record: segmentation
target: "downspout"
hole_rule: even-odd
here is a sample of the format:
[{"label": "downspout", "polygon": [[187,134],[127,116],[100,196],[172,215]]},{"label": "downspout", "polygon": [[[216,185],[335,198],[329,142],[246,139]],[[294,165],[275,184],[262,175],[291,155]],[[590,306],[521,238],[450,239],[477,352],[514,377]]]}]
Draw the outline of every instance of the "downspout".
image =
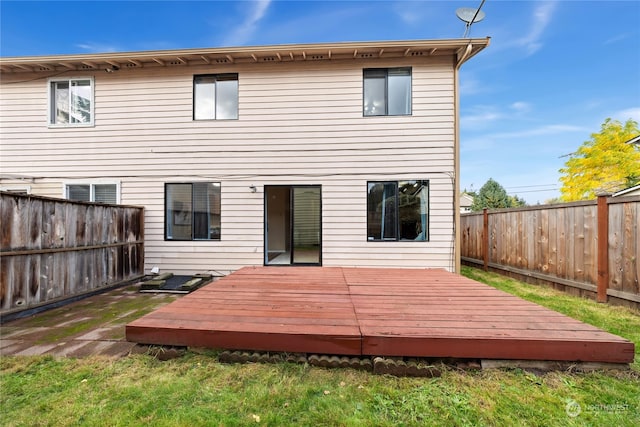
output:
[{"label": "downspout", "polygon": [[[457,72],[468,56],[471,53],[472,49],[472,44],[473,43],[469,42],[465,49],[465,50],[462,55],[458,58],[455,69],[456,71]],[[456,82],[457,84],[457,79]]]},{"label": "downspout", "polygon": [[461,66],[472,51],[472,44],[470,41],[462,54],[458,56],[454,69],[454,109],[455,113],[454,122],[454,170],[453,183],[454,191],[453,204],[454,236],[454,244],[453,259],[454,272],[459,274],[461,271],[461,258],[460,247],[461,243],[460,220],[460,128],[459,121],[460,117],[459,110],[459,70]]}]

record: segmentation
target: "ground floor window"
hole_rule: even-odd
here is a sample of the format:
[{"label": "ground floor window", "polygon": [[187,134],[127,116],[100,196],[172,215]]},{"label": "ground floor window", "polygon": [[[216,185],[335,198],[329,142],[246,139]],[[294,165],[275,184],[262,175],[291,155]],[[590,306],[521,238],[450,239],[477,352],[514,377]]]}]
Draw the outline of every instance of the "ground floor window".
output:
[{"label": "ground floor window", "polygon": [[404,181],[387,181],[367,182],[367,240],[372,241],[396,241],[400,240],[429,241],[429,206],[428,202],[429,192],[429,182],[425,180],[408,180]]},{"label": "ground floor window", "polygon": [[221,228],[220,214],[221,210],[220,183],[202,182],[195,183],[165,183],[165,240],[220,240]]},{"label": "ground floor window", "polygon": [[116,204],[119,202],[118,193],[118,184],[112,183],[102,183],[98,184],[90,183],[74,183],[65,185],[65,198],[76,201],[94,202],[99,203]]},{"label": "ground floor window", "polygon": [[0,186],[0,191],[2,191],[13,194],[20,195],[27,195],[31,194],[31,187],[29,186],[20,186],[10,185],[8,186]]}]

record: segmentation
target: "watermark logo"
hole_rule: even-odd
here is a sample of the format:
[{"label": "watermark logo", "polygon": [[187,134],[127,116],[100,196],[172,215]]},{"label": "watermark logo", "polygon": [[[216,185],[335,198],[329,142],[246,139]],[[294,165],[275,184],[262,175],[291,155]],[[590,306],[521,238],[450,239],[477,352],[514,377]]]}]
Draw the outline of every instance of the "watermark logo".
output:
[{"label": "watermark logo", "polygon": [[598,404],[587,405],[586,410],[588,412],[603,412],[618,413],[625,412],[629,410],[629,404],[625,404],[617,403],[605,404],[600,403]]},{"label": "watermark logo", "polygon": [[576,401],[572,399],[568,399],[565,408],[566,414],[570,417],[574,418],[578,416],[579,416],[582,411],[581,405]]},{"label": "watermark logo", "polygon": [[586,413],[601,412],[618,413],[630,411],[630,406],[625,403],[610,403],[604,404],[600,403],[587,405],[583,408],[578,402],[572,399],[566,399],[565,411],[568,416],[572,418],[578,417],[583,411]]}]

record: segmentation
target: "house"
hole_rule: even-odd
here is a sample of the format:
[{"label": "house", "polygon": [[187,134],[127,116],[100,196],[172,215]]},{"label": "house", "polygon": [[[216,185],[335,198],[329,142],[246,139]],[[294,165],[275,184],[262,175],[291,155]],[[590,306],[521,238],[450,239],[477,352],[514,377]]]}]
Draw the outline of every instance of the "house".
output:
[{"label": "house", "polygon": [[624,189],[623,189],[612,194],[612,197],[627,196],[635,196],[640,195],[640,184]]},{"label": "house", "polygon": [[143,206],[145,210],[145,267],[180,273],[211,271],[227,273],[248,265],[372,266],[459,269],[458,241],[459,191],[458,71],[462,64],[490,44],[488,39],[467,39],[316,44],[0,58],[1,189],[70,199]]},{"label": "house", "polygon": [[640,135],[638,135],[633,138],[625,142],[625,144],[632,144],[636,145],[640,144]]},{"label": "house", "polygon": [[473,204],[474,200],[473,196],[467,193],[464,192],[460,194],[460,213],[467,213],[471,212],[471,207]]},{"label": "house", "polygon": [[[631,187],[622,189],[612,194],[612,197],[627,196],[633,196],[640,195],[640,185],[636,185]],[[625,142],[625,144],[636,145],[640,144],[640,135],[638,135],[633,138]]]}]

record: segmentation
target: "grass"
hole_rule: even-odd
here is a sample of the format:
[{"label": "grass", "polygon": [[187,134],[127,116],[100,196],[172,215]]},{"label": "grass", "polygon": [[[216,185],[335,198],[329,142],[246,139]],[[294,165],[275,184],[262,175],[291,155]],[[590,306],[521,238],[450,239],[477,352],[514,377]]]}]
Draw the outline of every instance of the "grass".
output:
[{"label": "grass", "polygon": [[[553,372],[539,376],[517,369],[480,371],[464,371],[443,367],[443,377],[430,379],[402,378],[375,375],[348,369],[331,370],[287,363],[228,365],[217,362],[216,352],[200,353],[188,352],[183,357],[162,362],[149,355],[138,355],[120,359],[98,358],[76,359],[44,357],[3,357],[0,362],[0,424],[8,426],[135,425],[178,426],[186,425],[241,426],[253,425],[384,426],[478,426],[523,425],[527,426],[640,425],[640,368],[636,359],[631,371],[599,372],[584,374]],[[472,269],[465,269],[465,275],[563,312],[633,340],[639,346],[640,316],[630,310],[602,305]],[[566,413],[567,404],[573,402],[580,404],[581,413],[575,418]]]},{"label": "grass", "polygon": [[598,303],[589,299],[575,297],[549,287],[531,285],[500,275],[469,267],[462,267],[462,274],[467,277],[492,286],[496,288],[564,314],[568,316],[600,328],[606,331],[630,340],[636,344],[635,348],[636,356],[633,366],[640,373],[640,313],[629,308]]}]

